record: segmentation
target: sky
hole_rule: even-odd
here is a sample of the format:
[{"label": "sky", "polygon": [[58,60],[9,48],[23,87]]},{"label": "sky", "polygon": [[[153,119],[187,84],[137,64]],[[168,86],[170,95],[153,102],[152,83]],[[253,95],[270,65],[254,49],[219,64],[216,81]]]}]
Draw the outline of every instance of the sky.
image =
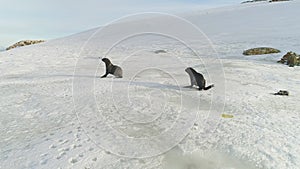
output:
[{"label": "sky", "polygon": [[86,1],[77,0],[0,0],[0,48],[7,47],[20,40],[33,39],[52,39],[66,36],[101,26],[111,21],[130,14],[134,14],[144,12],[161,12],[175,14],[195,10],[193,11],[239,3],[243,0],[84,0]]}]

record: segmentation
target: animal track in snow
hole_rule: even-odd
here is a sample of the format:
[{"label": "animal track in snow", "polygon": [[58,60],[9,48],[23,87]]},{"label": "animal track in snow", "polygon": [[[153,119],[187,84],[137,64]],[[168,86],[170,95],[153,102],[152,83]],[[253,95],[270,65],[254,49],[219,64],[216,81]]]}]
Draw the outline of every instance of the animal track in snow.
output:
[{"label": "animal track in snow", "polygon": [[69,163],[73,164],[77,162],[78,160],[75,158],[70,158],[69,161]]},{"label": "animal track in snow", "polygon": [[52,144],[49,146],[49,149],[53,149],[57,147],[56,146]]},{"label": "animal track in snow", "polygon": [[44,159],[40,161],[40,164],[43,165],[47,164],[48,159],[47,161],[47,159]]}]

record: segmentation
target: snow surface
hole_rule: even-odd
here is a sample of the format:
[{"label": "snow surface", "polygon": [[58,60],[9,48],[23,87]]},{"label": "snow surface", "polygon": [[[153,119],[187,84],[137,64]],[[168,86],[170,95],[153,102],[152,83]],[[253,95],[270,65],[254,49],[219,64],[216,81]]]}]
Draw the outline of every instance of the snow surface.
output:
[{"label": "snow surface", "polygon": [[[245,4],[190,13],[179,17],[163,14],[142,14],[125,18],[106,26],[44,43],[20,48],[0,53],[0,86],[1,90],[0,107],[0,169],[15,168],[102,168],[183,169],[227,169],[238,168],[297,169],[300,165],[300,118],[299,114],[300,74],[299,67],[292,68],[275,62],[287,51],[300,52],[299,44],[300,34],[299,13],[300,1],[293,2]],[[207,91],[198,91],[184,86],[189,86],[189,78],[184,69],[189,66],[193,67],[205,76],[208,84],[214,83],[215,87]],[[123,68],[124,78],[120,79],[111,77],[103,79],[99,78],[104,72],[104,65],[98,58],[107,57]],[[280,49],[282,53],[263,56],[243,56],[242,51],[250,47],[268,46]],[[282,89],[290,91],[290,96],[286,97],[275,96],[270,94]],[[234,115],[231,119],[221,118],[222,113]],[[166,50],[167,53],[155,54],[154,50]]]}]

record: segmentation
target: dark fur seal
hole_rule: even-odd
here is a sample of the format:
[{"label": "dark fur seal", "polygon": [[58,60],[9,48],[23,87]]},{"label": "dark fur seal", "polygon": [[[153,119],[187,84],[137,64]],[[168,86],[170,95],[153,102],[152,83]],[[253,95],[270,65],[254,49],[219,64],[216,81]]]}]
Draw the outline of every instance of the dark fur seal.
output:
[{"label": "dark fur seal", "polygon": [[106,67],[106,73],[102,76],[100,77],[102,78],[107,77],[108,74],[111,74],[115,76],[115,77],[122,78],[122,71],[121,67],[117,66],[118,65],[113,65],[109,59],[108,58],[104,58],[101,60],[105,63]]},{"label": "dark fur seal", "polygon": [[201,73],[196,72],[193,68],[189,67],[184,70],[189,74],[189,75],[191,83],[191,87],[194,86],[194,85],[200,87],[197,89],[201,90],[204,89],[202,90],[207,90],[215,86],[213,84],[206,87],[205,88],[206,82],[206,81]]}]

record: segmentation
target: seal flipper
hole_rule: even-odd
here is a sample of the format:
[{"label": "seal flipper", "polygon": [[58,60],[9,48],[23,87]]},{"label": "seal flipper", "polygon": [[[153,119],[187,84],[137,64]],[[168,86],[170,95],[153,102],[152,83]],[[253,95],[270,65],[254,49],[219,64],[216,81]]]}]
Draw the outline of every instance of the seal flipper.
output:
[{"label": "seal flipper", "polygon": [[193,69],[189,67],[184,70],[188,73],[188,74],[190,78],[190,83],[191,83],[190,87],[193,87],[194,85],[197,86],[197,82],[193,72],[191,69]]},{"label": "seal flipper", "polygon": [[100,77],[103,78],[107,77],[108,73],[107,73],[102,76]]},{"label": "seal flipper", "polygon": [[204,90],[208,90],[213,87],[214,87],[214,84],[210,85],[204,88]]}]

